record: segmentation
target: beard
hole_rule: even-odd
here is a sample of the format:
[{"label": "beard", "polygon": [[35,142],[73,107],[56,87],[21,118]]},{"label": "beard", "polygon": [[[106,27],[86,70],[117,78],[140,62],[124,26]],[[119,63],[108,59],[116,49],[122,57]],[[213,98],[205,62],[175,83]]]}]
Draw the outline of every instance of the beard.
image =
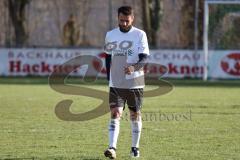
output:
[{"label": "beard", "polygon": [[132,27],[132,25],[128,26],[129,27],[124,27],[120,25],[119,26],[120,31],[125,33],[129,31]]}]

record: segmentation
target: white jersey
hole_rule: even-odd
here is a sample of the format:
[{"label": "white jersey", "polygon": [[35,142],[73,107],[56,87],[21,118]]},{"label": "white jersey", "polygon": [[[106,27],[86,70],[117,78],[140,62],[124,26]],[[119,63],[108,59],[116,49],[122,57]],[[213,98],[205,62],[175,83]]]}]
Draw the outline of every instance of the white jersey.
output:
[{"label": "white jersey", "polygon": [[137,28],[133,27],[127,32],[125,33],[120,31],[119,27],[107,32],[105,40],[105,52],[112,55],[112,61],[110,71],[110,79],[109,86],[111,87],[122,88],[126,88],[130,89],[135,88],[143,88],[144,86],[144,71],[142,70],[133,72],[132,74],[128,75],[124,73],[124,67],[137,63],[139,59],[138,54],[143,53],[149,55],[149,49],[148,44],[147,37],[145,32]]}]

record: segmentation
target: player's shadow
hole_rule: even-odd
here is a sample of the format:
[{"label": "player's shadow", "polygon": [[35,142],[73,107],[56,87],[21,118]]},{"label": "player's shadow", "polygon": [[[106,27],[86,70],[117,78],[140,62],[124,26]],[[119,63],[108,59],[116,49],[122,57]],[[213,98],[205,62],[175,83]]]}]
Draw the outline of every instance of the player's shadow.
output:
[{"label": "player's shadow", "polygon": [[102,160],[98,158],[83,158],[85,159],[81,159],[84,160]]},{"label": "player's shadow", "polygon": [[80,158],[83,160],[103,160],[99,158],[97,158],[93,157],[95,158],[91,158],[87,157],[89,158]]}]

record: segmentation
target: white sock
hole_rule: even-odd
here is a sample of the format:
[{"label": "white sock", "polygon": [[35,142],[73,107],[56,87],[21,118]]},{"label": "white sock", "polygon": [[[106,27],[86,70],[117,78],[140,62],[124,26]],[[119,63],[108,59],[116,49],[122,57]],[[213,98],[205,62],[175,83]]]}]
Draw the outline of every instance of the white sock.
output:
[{"label": "white sock", "polygon": [[142,123],[141,119],[137,121],[131,121],[132,133],[132,147],[134,147],[139,148],[140,134],[141,136]]},{"label": "white sock", "polygon": [[114,119],[111,119],[109,125],[109,147],[113,147],[116,148],[117,146],[117,142],[120,129],[120,119],[118,118]]}]

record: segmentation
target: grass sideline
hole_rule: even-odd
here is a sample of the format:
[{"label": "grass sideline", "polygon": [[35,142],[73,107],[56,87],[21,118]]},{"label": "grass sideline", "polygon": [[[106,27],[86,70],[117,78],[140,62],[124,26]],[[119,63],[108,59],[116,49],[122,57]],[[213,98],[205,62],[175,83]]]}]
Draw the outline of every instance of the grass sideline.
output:
[{"label": "grass sideline", "polygon": [[[240,100],[239,96],[240,90],[240,81],[231,81],[203,82],[200,80],[180,80],[168,79],[174,86],[174,90],[167,94],[157,97],[145,98],[142,112],[145,117],[143,124],[143,130],[141,142],[141,156],[140,160],[204,160],[208,159],[215,160],[221,160],[228,159],[234,160],[240,159],[240,141],[239,137],[240,129],[239,121],[240,117]],[[87,112],[102,102],[100,100],[81,96],[64,95],[54,91],[49,87],[47,78],[34,78],[0,78],[0,106],[1,110],[0,115],[0,160],[7,159],[18,159],[63,160],[67,159],[94,160],[104,160],[103,151],[106,149],[108,141],[107,132],[107,125],[109,118],[109,113],[103,116],[89,121],[81,122],[71,122],[63,121],[57,118],[54,112],[55,105],[62,100],[67,99],[73,99],[71,111],[75,113]],[[130,160],[129,156],[131,137],[130,123],[125,110],[124,116],[121,122],[121,128],[118,146],[118,159],[123,160]],[[98,83],[86,86],[105,91],[108,91],[107,82],[101,79]],[[69,82],[79,83],[79,79],[73,79]],[[152,86],[145,87],[150,90]],[[149,118],[152,114],[154,118]]]},{"label": "grass sideline", "polygon": [[[230,87],[240,87],[240,79],[232,80],[223,80],[219,79],[204,81],[201,79],[179,79],[163,78],[163,80],[167,81],[174,85],[181,86],[220,86],[225,87],[223,86]],[[0,77],[0,84],[48,84],[48,77]],[[87,83],[83,82],[82,78],[80,77],[70,77],[65,81],[66,83],[81,84],[97,85],[101,84],[105,84],[107,85],[108,83],[105,78],[100,78],[96,80],[97,81],[91,83],[89,82]],[[151,84],[151,81],[157,81],[149,79],[149,83]]]}]

